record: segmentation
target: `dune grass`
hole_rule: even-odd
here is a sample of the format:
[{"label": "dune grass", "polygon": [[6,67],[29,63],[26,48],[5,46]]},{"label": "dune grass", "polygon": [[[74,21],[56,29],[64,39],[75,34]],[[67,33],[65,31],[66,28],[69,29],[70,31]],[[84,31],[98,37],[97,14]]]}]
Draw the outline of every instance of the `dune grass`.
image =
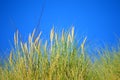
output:
[{"label": "dune grass", "polygon": [[24,42],[19,39],[19,35],[18,31],[15,33],[14,38],[14,45],[15,45],[14,49],[11,50],[10,55],[8,59],[8,61],[6,61],[4,67],[1,66],[0,69],[0,80],[120,80],[120,49],[118,45],[118,49],[114,48],[111,49],[113,50],[105,49],[100,50],[96,51],[99,53],[99,59],[95,58],[93,62],[90,57],[87,55],[89,54],[85,48],[87,37],[85,37],[80,46],[75,39],[74,32],[74,28],[70,29],[72,30],[68,32],[62,31],[61,35],[57,34],[54,30],[54,28],[53,28],[50,33],[50,41],[43,41],[46,43],[43,43],[40,37],[41,36],[41,32],[37,37],[34,36],[36,31],[35,32],[35,28],[32,33],[33,34],[29,34],[28,41],[26,42]]}]

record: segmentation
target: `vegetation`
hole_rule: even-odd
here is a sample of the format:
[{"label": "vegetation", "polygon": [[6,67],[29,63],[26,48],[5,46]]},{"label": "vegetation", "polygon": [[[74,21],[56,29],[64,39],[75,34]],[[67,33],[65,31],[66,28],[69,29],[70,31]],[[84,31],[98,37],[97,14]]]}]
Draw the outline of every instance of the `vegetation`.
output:
[{"label": "vegetation", "polygon": [[120,48],[118,47],[119,48],[106,49],[98,50],[97,53],[99,53],[99,58],[97,57],[91,60],[92,59],[88,56],[89,52],[85,49],[85,45],[87,38],[88,37],[85,37],[80,46],[78,44],[74,36],[74,28],[70,29],[72,30],[68,32],[66,32],[63,30],[61,35],[57,35],[59,34],[55,33],[54,28],[53,28],[50,33],[50,41],[46,41],[44,44],[40,38],[41,34],[41,33],[36,37],[34,36],[36,31],[34,29],[32,33],[33,34],[29,34],[28,41],[26,42],[21,41],[19,38],[18,30],[15,34],[14,37],[14,42],[15,46],[14,49],[11,50],[10,55],[8,61],[6,61],[4,67],[1,66],[0,69],[0,80],[120,80]]}]

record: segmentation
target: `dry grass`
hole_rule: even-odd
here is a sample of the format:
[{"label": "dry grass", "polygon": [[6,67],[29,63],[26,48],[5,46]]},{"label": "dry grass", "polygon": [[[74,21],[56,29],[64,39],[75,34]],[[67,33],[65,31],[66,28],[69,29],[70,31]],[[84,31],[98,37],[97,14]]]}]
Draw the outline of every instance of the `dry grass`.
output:
[{"label": "dry grass", "polygon": [[114,49],[111,51],[104,49],[100,51],[100,58],[95,60],[96,61],[92,62],[88,55],[90,53],[85,53],[88,51],[85,51],[85,45],[87,38],[86,36],[81,44],[82,45],[75,45],[77,44],[74,38],[74,27],[73,27],[70,32],[66,33],[62,29],[62,33],[60,37],[56,32],[55,34],[54,27],[51,31],[50,36],[50,43],[47,41],[43,44],[40,38],[41,34],[41,33],[34,39],[35,30],[34,29],[32,34],[29,34],[28,40],[27,42],[23,42],[19,40],[19,35],[18,30],[14,37],[15,48],[11,51],[8,61],[8,62],[5,63],[5,67],[0,67],[0,80],[120,80],[120,49],[118,50]]}]

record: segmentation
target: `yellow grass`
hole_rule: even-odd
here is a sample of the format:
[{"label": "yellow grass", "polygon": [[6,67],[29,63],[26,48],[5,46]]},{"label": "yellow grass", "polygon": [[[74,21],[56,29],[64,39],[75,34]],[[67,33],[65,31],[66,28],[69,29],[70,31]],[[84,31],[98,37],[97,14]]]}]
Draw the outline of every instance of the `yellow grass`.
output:
[{"label": "yellow grass", "polygon": [[72,27],[70,32],[67,33],[62,30],[61,36],[54,31],[54,29],[53,27],[50,33],[50,42],[49,44],[47,40],[42,42],[46,42],[44,43],[42,43],[40,36],[41,36],[41,32],[36,38],[34,37],[36,30],[34,29],[32,34],[29,34],[28,39],[28,41],[24,42],[21,41],[20,42],[18,30],[15,34],[14,37],[15,48],[11,50],[10,55],[8,59],[8,61],[6,61],[4,67],[0,66],[0,80],[120,80],[120,49],[118,45],[118,50],[115,49],[117,48],[113,48],[113,50],[106,49],[98,50],[99,55],[99,59],[95,59],[94,63],[88,55],[89,54],[86,49],[85,47],[86,45],[87,37],[85,37],[81,44],[82,45],[76,45],[77,43],[74,36],[74,27]]}]

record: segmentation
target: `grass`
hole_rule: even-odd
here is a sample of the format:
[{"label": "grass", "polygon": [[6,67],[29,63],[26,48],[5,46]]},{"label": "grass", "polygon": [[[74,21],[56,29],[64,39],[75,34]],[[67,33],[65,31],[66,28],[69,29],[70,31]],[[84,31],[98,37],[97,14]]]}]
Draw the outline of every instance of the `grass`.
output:
[{"label": "grass", "polygon": [[54,28],[53,28],[50,33],[50,41],[51,42],[47,41],[44,43],[42,43],[42,41],[40,37],[41,36],[41,32],[37,37],[34,36],[36,31],[35,32],[35,28],[32,33],[33,34],[29,34],[28,40],[27,42],[23,42],[19,39],[19,35],[18,31],[15,33],[14,38],[14,43],[15,47],[11,50],[10,55],[8,59],[8,61],[6,61],[4,67],[1,66],[0,69],[0,80],[120,80],[120,49],[118,45],[118,49],[114,48],[114,46],[111,50],[109,49],[103,49],[96,51],[99,53],[99,59],[97,59],[98,57],[94,58],[94,61],[92,61],[90,57],[87,55],[89,54],[85,48],[87,37],[85,37],[80,46],[75,39],[74,34],[74,28],[70,29],[72,30],[68,32],[66,32],[63,30],[61,35],[55,33]]}]

